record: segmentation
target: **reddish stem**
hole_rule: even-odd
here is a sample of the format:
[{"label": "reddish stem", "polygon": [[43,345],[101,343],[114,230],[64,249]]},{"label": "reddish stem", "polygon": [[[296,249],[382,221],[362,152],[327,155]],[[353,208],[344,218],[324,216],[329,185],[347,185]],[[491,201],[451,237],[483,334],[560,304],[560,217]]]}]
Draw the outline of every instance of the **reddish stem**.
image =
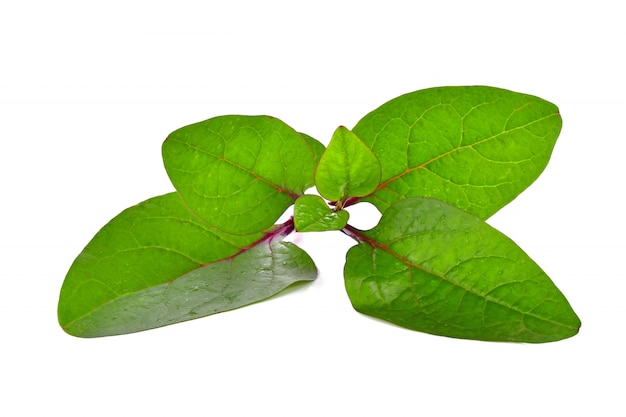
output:
[{"label": "reddish stem", "polygon": [[233,259],[239,255],[262,243],[270,241],[277,238],[283,238],[287,236],[295,230],[293,215],[284,223],[279,225],[275,228],[265,233],[260,239],[249,245],[241,249],[237,252],[226,259]]},{"label": "reddish stem", "polygon": [[336,208],[342,209],[349,206],[353,205],[359,202],[363,197],[348,197],[341,205],[341,200],[337,201],[331,201],[327,204]]},{"label": "reddish stem", "polygon": [[341,231],[348,236],[352,238],[358,242],[362,242],[364,241],[370,243],[372,242],[369,239],[363,235],[361,231],[348,224]]}]

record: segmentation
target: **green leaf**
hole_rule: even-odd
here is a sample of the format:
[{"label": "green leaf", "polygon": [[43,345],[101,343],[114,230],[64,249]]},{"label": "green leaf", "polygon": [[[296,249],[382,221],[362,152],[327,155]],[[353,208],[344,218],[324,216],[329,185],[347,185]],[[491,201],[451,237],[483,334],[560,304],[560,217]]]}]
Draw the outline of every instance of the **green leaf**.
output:
[{"label": "green leaf", "polygon": [[514,242],[476,217],[438,200],[416,197],[403,200],[391,206],[385,213],[376,227],[368,232],[350,231],[361,242],[348,252],[344,273],[347,292],[355,309],[365,314],[380,318],[414,330],[452,337],[494,341],[549,342],[571,337],[578,332],[580,321],[566,299],[549,278]]},{"label": "green leaf", "polygon": [[[315,165],[316,167],[322,155],[326,148],[322,143],[310,136],[301,132],[299,133],[301,136],[310,147],[314,157]],[[314,185],[312,182],[309,186],[310,187]]]},{"label": "green leaf", "polygon": [[299,232],[310,232],[321,231],[340,230],[345,227],[349,218],[348,212],[344,210],[335,211],[330,208],[321,197],[313,195],[304,195],[297,199],[294,206],[294,217],[295,229]]},{"label": "green leaf", "polygon": [[563,123],[555,105],[536,97],[491,87],[471,86],[433,88],[410,93],[389,101],[360,120],[353,130],[376,154],[382,167],[382,182],[367,199],[383,211],[399,199],[414,196],[422,196],[440,199],[485,219],[510,202],[538,177],[547,164]]},{"label": "green leaf", "polygon": [[177,194],[172,193],[145,201],[120,213],[98,232],[73,263],[62,286],[58,309],[59,324],[70,334],[82,337],[96,337],[135,332],[204,316],[239,307],[270,297],[294,282],[315,279],[316,267],[306,253],[292,244],[280,242],[277,235],[264,241],[261,233],[245,236],[231,236],[218,231],[205,224],[189,211]]},{"label": "green leaf", "polygon": [[178,129],[169,136],[163,145],[163,157],[166,169],[174,185],[191,210],[215,227],[233,234],[250,234],[268,229],[308,186],[312,185],[317,147],[313,148],[311,138],[305,139],[298,133],[278,119],[267,116],[221,116]]},{"label": "green leaf", "polygon": [[375,190],[379,183],[381,174],[380,164],[371,150],[353,133],[344,127],[339,127],[334,133],[328,146],[318,164],[315,176],[315,183],[320,195],[329,200],[344,201],[349,197],[359,197],[368,195]]}]

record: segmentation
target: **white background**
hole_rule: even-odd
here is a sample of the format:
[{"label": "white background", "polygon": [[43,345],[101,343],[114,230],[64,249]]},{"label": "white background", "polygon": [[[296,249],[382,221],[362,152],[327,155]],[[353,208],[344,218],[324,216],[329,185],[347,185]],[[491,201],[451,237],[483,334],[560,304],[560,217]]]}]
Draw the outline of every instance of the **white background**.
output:
[{"label": "white background", "polygon": [[[619,1],[436,2],[361,1],[343,5],[342,1],[290,2],[269,1],[189,2],[184,0],[143,2],[31,1],[3,1],[0,10],[0,179],[3,183],[0,222],[0,415],[129,416],[145,415],[192,416],[406,416],[410,415],[551,416],[626,416],[624,341],[625,295],[624,153],[626,14]],[[298,235],[295,239],[316,261],[321,272],[317,282],[274,299],[239,310],[134,335],[86,340],[65,335],[56,322],[57,295],[71,262],[98,229],[121,210],[147,198],[173,190],[161,164],[160,145],[168,133],[184,125],[222,114],[270,114],[327,143],[337,125],[352,126],[366,113],[399,94],[433,86],[486,84],[536,95],[558,104],[565,124],[549,165],[539,180],[489,221],[523,247],[549,274],[583,320],[580,334],[565,341],[540,345],[489,343],[451,339],[407,331],[354,312],[341,283],[344,253],[354,243],[339,233]]]}]

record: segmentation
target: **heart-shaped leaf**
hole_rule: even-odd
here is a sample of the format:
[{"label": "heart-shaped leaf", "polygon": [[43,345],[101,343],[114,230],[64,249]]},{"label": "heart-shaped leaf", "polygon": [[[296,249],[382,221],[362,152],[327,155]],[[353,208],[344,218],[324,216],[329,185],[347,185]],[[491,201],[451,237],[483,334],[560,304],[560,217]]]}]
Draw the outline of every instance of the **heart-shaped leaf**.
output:
[{"label": "heart-shaped leaf", "polygon": [[233,236],[217,231],[204,223],[189,211],[176,192],[162,196],[153,198],[122,212],[101,229],[75,260],[66,277],[60,295],[58,311],[59,322],[66,332],[81,337],[95,337],[135,332],[196,318],[236,308],[268,298],[295,282],[313,280],[316,275],[315,265],[306,253],[291,243],[281,242],[279,232],[271,239],[263,239],[263,235]]},{"label": "heart-shaped leaf", "polygon": [[328,146],[319,161],[315,175],[315,183],[320,195],[329,200],[344,201],[349,197],[359,197],[368,195],[375,190],[379,183],[381,174],[380,164],[371,149],[367,146],[353,133],[344,127],[339,127],[334,133]]},{"label": "heart-shaped leaf", "polygon": [[348,212],[344,210],[335,211],[330,208],[321,197],[313,195],[304,195],[297,199],[294,206],[294,222],[296,231],[301,232],[327,231],[334,230],[341,230],[346,226],[349,216]]},{"label": "heart-shaped leaf", "polygon": [[262,231],[270,227],[307,187],[312,186],[317,148],[312,148],[312,138],[305,139],[299,134],[280,120],[267,116],[221,116],[178,129],[169,136],[163,145],[163,157],[166,169],[174,185],[189,208],[213,226],[232,234],[248,234]]},{"label": "heart-shaped leaf", "polygon": [[418,197],[398,201],[384,213],[379,224],[368,232],[350,231],[361,242],[349,250],[344,271],[347,292],[356,310],[415,330],[452,337],[494,341],[549,342],[571,337],[578,332],[580,321],[566,299],[549,278],[515,243],[477,217],[441,201]]},{"label": "heart-shaped leaf", "polygon": [[471,86],[431,88],[403,95],[384,104],[361,119],[353,130],[376,154],[382,167],[382,181],[374,193],[366,198],[383,211],[399,199],[414,196],[422,196],[440,199],[485,219],[510,202],[536,179],[546,166],[561,128],[562,122],[557,106],[539,98],[492,87]]}]

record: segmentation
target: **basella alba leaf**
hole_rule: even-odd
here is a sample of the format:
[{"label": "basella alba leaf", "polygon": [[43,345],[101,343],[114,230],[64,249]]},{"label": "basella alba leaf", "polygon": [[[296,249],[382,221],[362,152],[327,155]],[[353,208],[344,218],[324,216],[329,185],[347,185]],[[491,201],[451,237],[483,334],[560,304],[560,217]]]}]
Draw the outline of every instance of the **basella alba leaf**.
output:
[{"label": "basella alba leaf", "polygon": [[512,241],[477,217],[441,201],[414,196],[397,202],[386,211],[375,228],[367,232],[351,231],[360,243],[349,250],[344,271],[346,289],[355,309],[365,314],[380,318],[414,330],[452,337],[494,341],[547,342],[568,338],[578,333],[580,322],[567,300],[541,268]]}]

